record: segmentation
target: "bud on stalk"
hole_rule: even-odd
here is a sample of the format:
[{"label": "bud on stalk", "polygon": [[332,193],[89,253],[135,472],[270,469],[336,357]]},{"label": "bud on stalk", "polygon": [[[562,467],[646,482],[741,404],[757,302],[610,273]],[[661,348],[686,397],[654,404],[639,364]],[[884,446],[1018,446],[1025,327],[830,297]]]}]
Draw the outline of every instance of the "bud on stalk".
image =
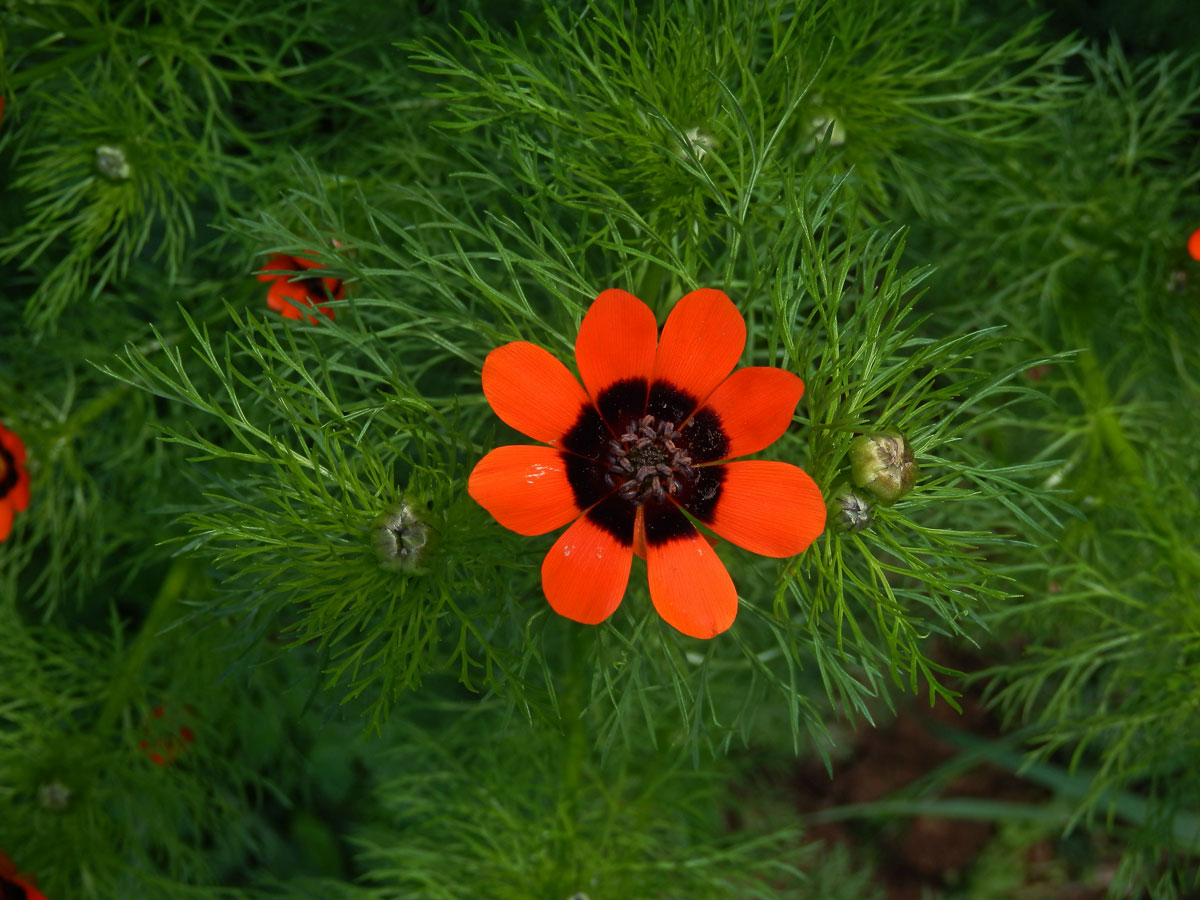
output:
[{"label": "bud on stalk", "polygon": [[871,523],[873,518],[871,514],[872,505],[869,499],[856,491],[848,484],[843,483],[833,491],[827,504],[828,522],[835,530],[848,533],[855,533],[865,530]]},{"label": "bud on stalk", "polygon": [[392,571],[415,573],[422,571],[421,564],[427,552],[430,537],[428,525],[416,507],[407,501],[402,500],[386,509],[372,525],[372,539],[381,568]]},{"label": "bud on stalk", "polygon": [[912,489],[919,472],[911,447],[902,436],[885,434],[869,434],[860,436],[851,443],[849,452],[853,483],[871,493],[879,502],[889,506]]},{"label": "bud on stalk", "polygon": [[112,181],[119,181],[128,180],[132,175],[132,168],[122,147],[112,145],[98,145],[96,149],[96,167],[102,175]]}]

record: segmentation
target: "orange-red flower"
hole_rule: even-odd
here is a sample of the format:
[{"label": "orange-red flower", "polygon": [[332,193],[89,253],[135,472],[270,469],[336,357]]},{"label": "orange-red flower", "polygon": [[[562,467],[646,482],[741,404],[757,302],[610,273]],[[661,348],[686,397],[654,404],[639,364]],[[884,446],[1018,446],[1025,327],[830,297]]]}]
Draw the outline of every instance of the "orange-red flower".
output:
[{"label": "orange-red flower", "polygon": [[20,438],[0,424],[0,541],[6,540],[10,534],[15,513],[24,511],[28,507],[30,496],[30,478],[25,468],[26,456],[26,449]]},{"label": "orange-red flower", "polygon": [[328,306],[323,304],[330,300],[339,300],[344,298],[344,285],[341,279],[313,274],[297,278],[293,273],[325,268],[322,264],[306,257],[283,254],[272,254],[264,271],[257,272],[257,277],[260,281],[271,282],[267,297],[267,306],[290,319],[306,318],[313,324],[317,324],[317,318],[301,311],[304,307],[315,308],[331,319],[335,317],[333,310]]},{"label": "orange-red flower", "polygon": [[481,373],[484,393],[496,414],[511,427],[550,446],[502,446],[485,455],[469,476],[469,494],[507,528],[524,535],[540,535],[574,521],[550,549],[542,565],[542,587],[553,610],[580,623],[597,624],[611,615],[624,597],[634,553],[646,559],[651,599],[662,618],[685,635],[708,639],[730,628],[737,611],[737,593],[725,567],[693,519],[734,544],[763,555],[785,558],[802,552],[823,530],[827,509],[816,485],[802,469],[780,461],[729,461],[762,450],[785,433],[804,388],[800,377],[778,368],[748,367],[731,373],[744,348],[746,329],[742,316],[724,293],[706,288],[689,293],[676,304],[659,335],[654,314],[638,297],[612,288],[598,295],[581,324],[574,351],[583,387],[552,354],[528,342],[509,343],[489,353]]},{"label": "orange-red flower", "polygon": [[1190,236],[1188,243],[1188,250],[1193,259],[1200,261],[1200,229],[1196,229]]}]

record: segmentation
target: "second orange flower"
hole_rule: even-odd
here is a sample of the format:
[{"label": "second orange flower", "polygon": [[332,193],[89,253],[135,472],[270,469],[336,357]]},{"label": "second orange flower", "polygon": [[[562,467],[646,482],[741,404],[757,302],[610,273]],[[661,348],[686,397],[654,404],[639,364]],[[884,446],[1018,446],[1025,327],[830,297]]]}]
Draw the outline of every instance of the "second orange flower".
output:
[{"label": "second orange flower", "polygon": [[[322,264],[306,257],[276,253],[271,256],[264,270],[257,273],[259,281],[271,282],[267,297],[267,306],[289,319],[299,319],[303,316],[314,326],[318,320],[303,310],[314,308],[332,320],[335,316],[333,311],[326,303],[330,300],[341,300],[346,295],[342,279],[322,276],[310,270],[327,268]],[[310,273],[298,277],[299,273]]]},{"label": "second orange flower", "polygon": [[0,543],[10,536],[15,514],[24,511],[28,506],[30,499],[30,478],[25,466],[26,462],[26,448],[20,438],[0,424]]},{"label": "second orange flower", "polygon": [[549,446],[503,446],[485,455],[470,475],[468,492],[506,528],[525,535],[540,535],[573,521],[546,556],[542,568],[542,587],[552,608],[574,621],[596,625],[614,612],[624,596],[634,553],[646,559],[651,599],[662,618],[685,635],[709,639],[729,628],[737,614],[737,593],[728,572],[695,521],[736,545],[765,556],[786,557],[801,553],[824,530],[826,509],[818,487],[802,469],[788,463],[760,460],[730,461],[764,449],[785,433],[804,388],[800,377],[770,366],[733,369],[744,350],[746,330],[742,316],[724,293],[711,289],[694,290],[676,304],[659,335],[653,311],[632,294],[612,288],[598,295],[582,322],[575,349],[582,386],[559,360],[543,349],[526,342],[511,342],[489,353],[482,370],[483,391],[496,414],[511,427]]}]

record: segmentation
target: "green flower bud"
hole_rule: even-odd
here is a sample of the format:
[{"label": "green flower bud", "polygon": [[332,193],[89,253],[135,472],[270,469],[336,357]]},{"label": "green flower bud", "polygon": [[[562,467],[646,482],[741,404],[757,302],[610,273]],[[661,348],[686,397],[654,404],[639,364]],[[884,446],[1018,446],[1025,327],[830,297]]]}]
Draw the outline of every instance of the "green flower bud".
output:
[{"label": "green flower bud", "polygon": [[430,527],[424,520],[417,507],[404,499],[386,509],[372,525],[372,539],[381,567],[390,571],[398,571],[412,574],[422,572],[421,564],[428,550],[430,541]]},{"label": "green flower bud", "polygon": [[866,529],[872,523],[872,505],[869,499],[856,491],[848,484],[843,483],[833,491],[827,503],[828,522],[835,530],[848,533],[856,533]]},{"label": "green flower bud", "polygon": [[880,502],[889,506],[911,490],[919,472],[911,447],[902,436],[883,434],[860,435],[850,445],[851,476],[854,484],[867,490]]},{"label": "green flower bud", "polygon": [[113,145],[101,145],[96,147],[96,163],[98,171],[107,178],[114,181],[128,180],[132,174],[132,170],[125,153],[121,147]]}]

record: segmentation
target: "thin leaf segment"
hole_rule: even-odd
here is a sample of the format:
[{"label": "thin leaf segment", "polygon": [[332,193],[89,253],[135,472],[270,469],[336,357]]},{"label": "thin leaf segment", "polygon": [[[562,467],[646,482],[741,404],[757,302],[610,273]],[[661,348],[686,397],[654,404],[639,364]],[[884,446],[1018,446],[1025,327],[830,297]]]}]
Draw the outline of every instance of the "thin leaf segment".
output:
[{"label": "thin leaf segment", "polygon": [[469,494],[505,527],[524,535],[543,534],[573,522],[549,550],[542,567],[542,587],[553,610],[575,621],[595,625],[610,616],[624,597],[634,553],[646,559],[651,598],[659,614],[681,633],[707,639],[728,630],[737,613],[737,593],[725,567],[693,519],[733,543],[763,556],[786,557],[801,553],[824,530],[826,510],[818,487],[802,469],[784,462],[731,460],[764,449],[785,433],[803,391],[802,379],[782,369],[750,366],[731,373],[745,346],[744,318],[723,292],[707,288],[689,293],[676,304],[659,335],[653,312],[639,299],[620,289],[601,292],[581,323],[575,351],[582,386],[559,360],[537,346],[519,341],[499,347],[488,356],[482,372],[483,391],[496,414],[511,427],[550,446],[500,446],[485,456],[470,475]]}]

